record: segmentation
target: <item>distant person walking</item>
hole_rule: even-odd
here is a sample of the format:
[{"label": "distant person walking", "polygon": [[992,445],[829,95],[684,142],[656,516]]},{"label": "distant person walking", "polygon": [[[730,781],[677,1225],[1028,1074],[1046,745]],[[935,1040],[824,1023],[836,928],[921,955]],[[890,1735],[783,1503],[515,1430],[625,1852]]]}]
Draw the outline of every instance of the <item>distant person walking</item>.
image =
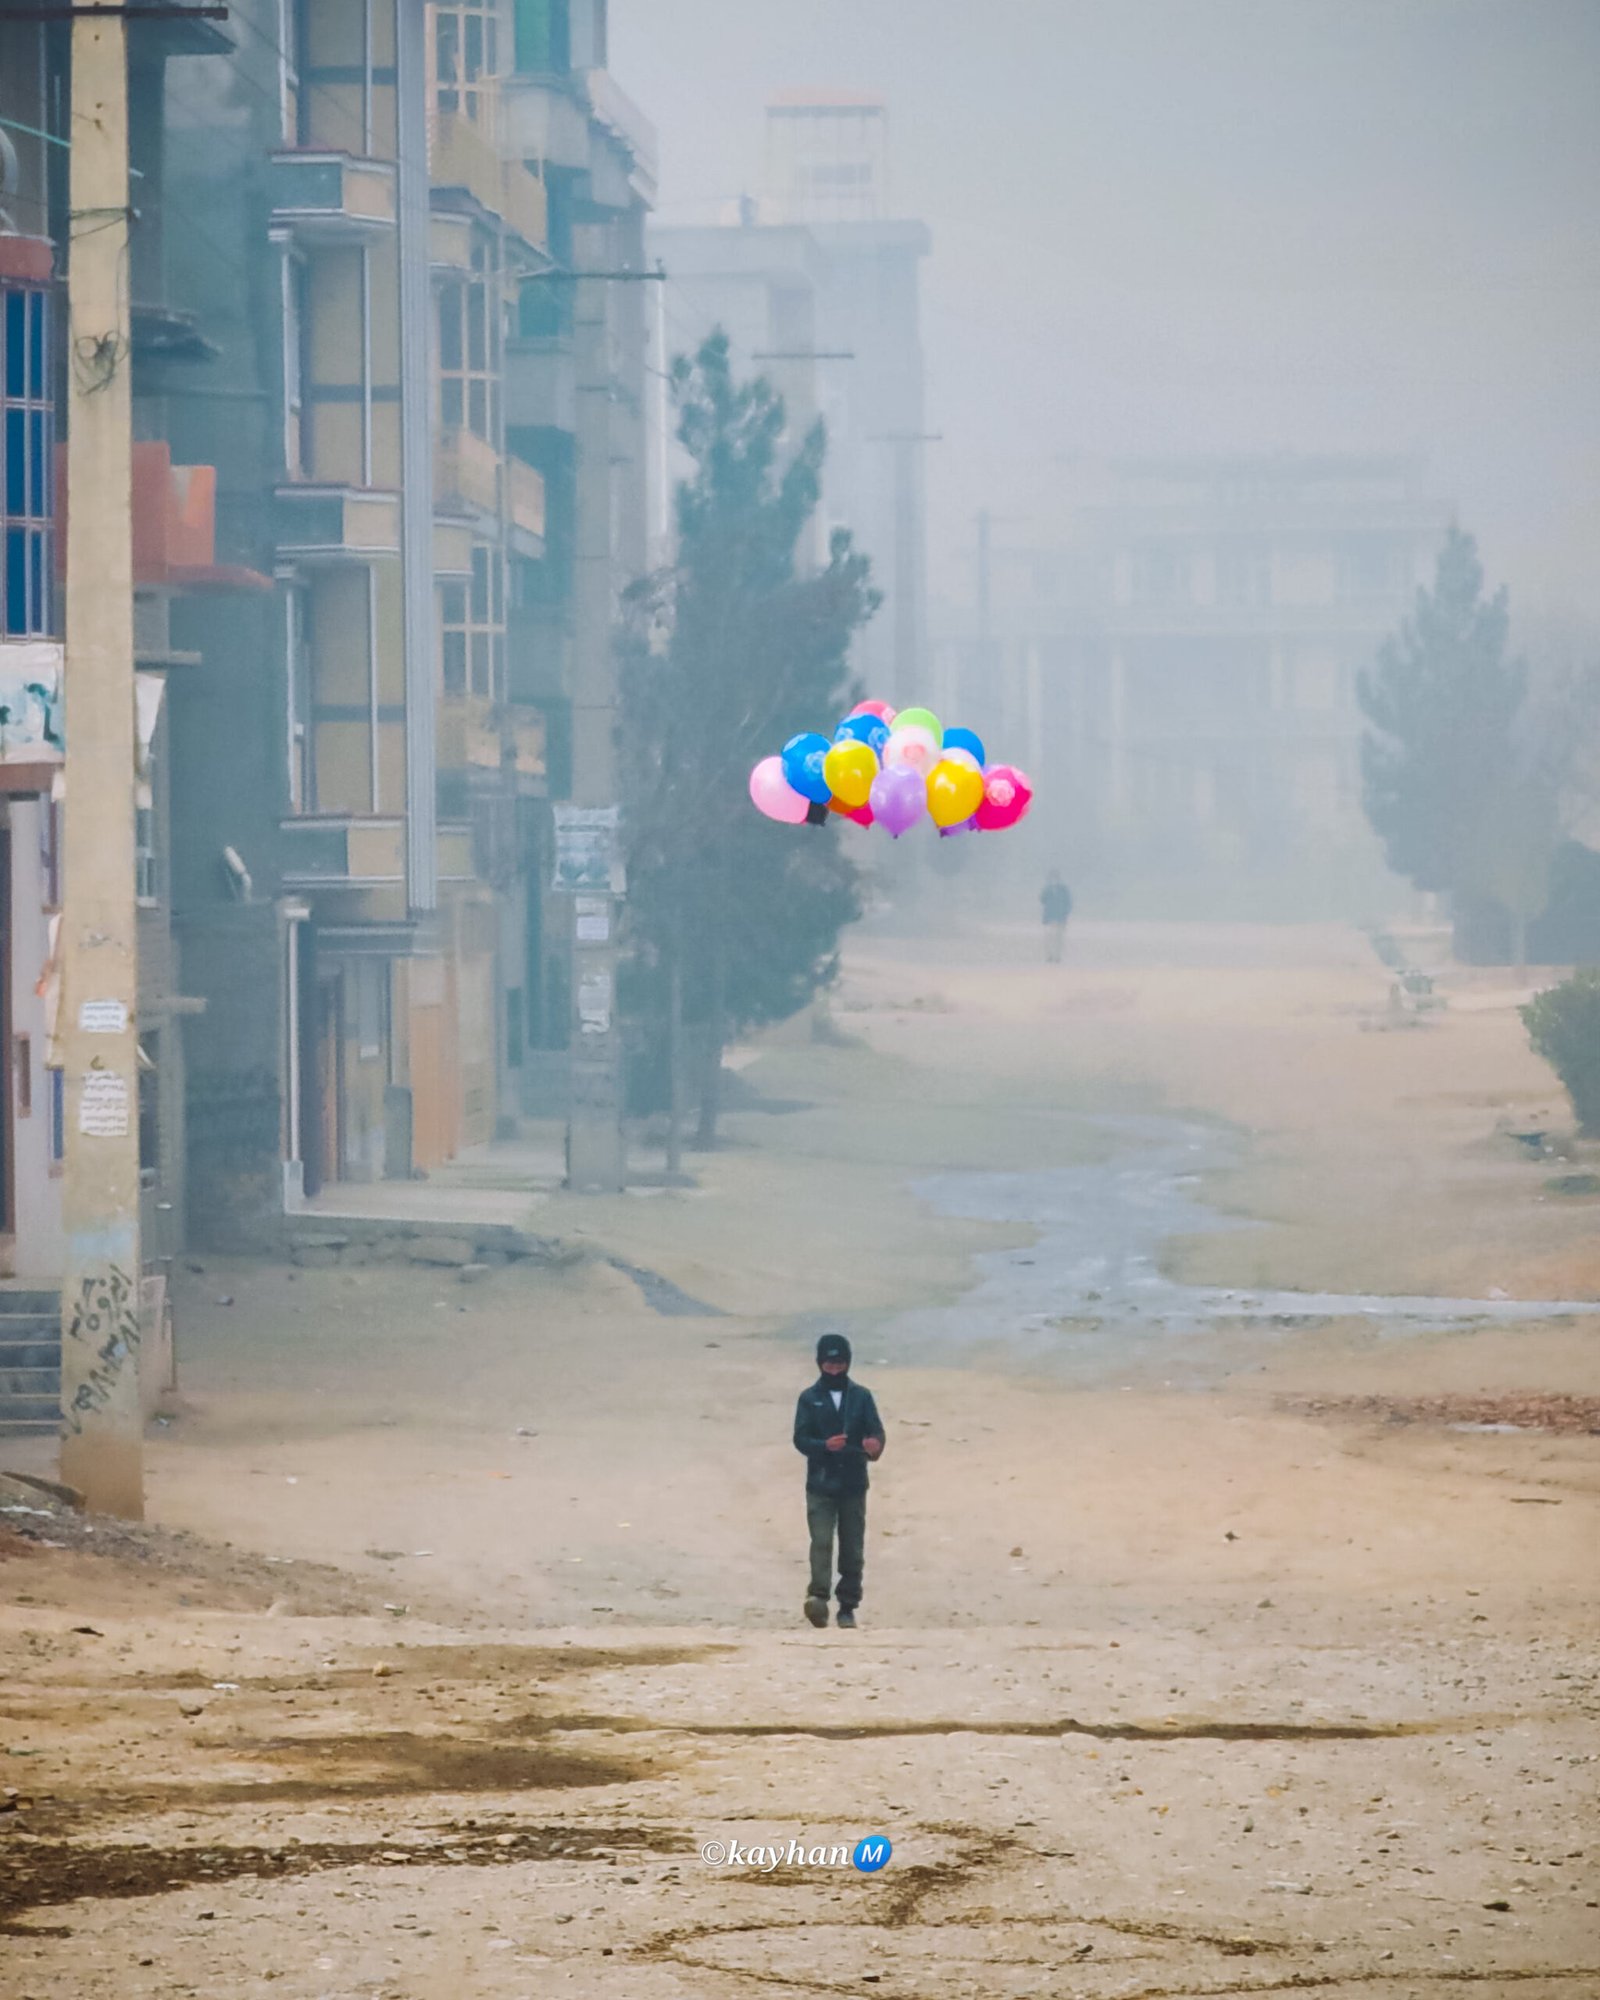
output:
[{"label": "distant person walking", "polygon": [[823,1334],[816,1349],[819,1380],[799,1395],[792,1442],[807,1461],[806,1498],[810,1545],[810,1580],[803,1613],[813,1626],[826,1626],[833,1580],[835,1537],[838,1545],[837,1625],[851,1630],[862,1596],[869,1464],[880,1457],[886,1440],[872,1393],[850,1378],[851,1344],[841,1333]]},{"label": "distant person walking", "polygon": [[1072,910],[1072,897],[1058,870],[1052,870],[1040,895],[1042,919],[1047,931],[1047,961],[1052,964],[1061,962],[1065,929]]}]

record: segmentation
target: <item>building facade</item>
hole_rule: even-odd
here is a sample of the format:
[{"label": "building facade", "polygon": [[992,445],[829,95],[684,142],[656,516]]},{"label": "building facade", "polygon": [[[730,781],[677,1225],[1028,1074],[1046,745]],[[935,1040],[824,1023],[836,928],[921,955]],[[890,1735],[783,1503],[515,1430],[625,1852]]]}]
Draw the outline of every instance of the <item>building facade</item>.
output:
[{"label": "building facade", "polygon": [[1111,905],[1168,912],[1369,915],[1395,894],[1360,806],[1358,678],[1411,607],[1416,587],[1429,579],[1449,515],[1415,462],[1397,457],[1288,455],[1128,462],[1075,468],[1028,523],[980,522],[975,604],[939,607],[935,683],[947,709],[986,714],[1022,765],[1045,779],[1027,833],[1041,863],[1056,862]]},{"label": "building facade", "polygon": [[[653,134],[607,74],[604,0],[237,0],[224,23],[130,21],[130,163],[141,179],[130,262],[136,431],[133,506],[141,706],[140,895],[150,1254],[193,1241],[269,1241],[283,1213],[333,1182],[420,1174],[563,1099],[574,1006],[572,900],[553,894],[553,806],[610,782],[611,630],[619,594],[644,567],[646,315],[638,273],[654,179]],[[1,693],[47,650],[49,707],[72,681],[60,586],[68,27],[0,22],[0,326],[18,325],[15,395],[0,364],[28,462],[7,472]],[[0,718],[7,1078],[0,1231],[42,1280],[60,1271],[49,970],[70,759]]]},{"label": "building facade", "polygon": [[784,397],[796,441],[816,414],[828,424],[828,453],[818,525],[819,554],[833,528],[846,527],[869,558],[884,605],[855,642],[854,660],[873,691],[904,705],[925,697],[927,681],[925,452],[937,444],[927,429],[920,321],[920,263],[932,245],[924,224],[894,216],[889,181],[888,113],[882,99],[836,92],[790,92],[768,106],[766,185],[761,199],[737,204],[719,228],[654,228],[649,243],[666,268],[670,339],[677,347],[694,345],[718,324],[728,331],[740,373],[766,374]]},{"label": "building facade", "polygon": [[[5,1099],[0,1111],[0,1275],[54,1285],[62,1269],[61,1194],[64,1098],[56,1030],[62,996],[56,948],[62,899],[62,822],[70,807],[63,747],[72,727],[65,564],[67,385],[65,292],[70,29],[65,22],[0,21],[0,385],[4,391],[0,624],[0,1008],[4,1011]],[[173,456],[173,408],[211,352],[167,285],[164,108],[172,78],[228,45],[206,21],[137,17],[129,20],[129,163],[141,195],[128,250],[133,422],[131,513],[138,764],[129,774],[129,809],[135,818],[138,876],[141,1229],[147,1259],[159,1268],[185,1241],[188,1177],[184,1142],[187,1039],[198,1005],[183,988],[174,935],[170,859],[173,781],[169,694],[203,663],[172,636],[187,607],[205,599],[231,608],[271,593],[268,576],[215,560],[216,467]]]}]

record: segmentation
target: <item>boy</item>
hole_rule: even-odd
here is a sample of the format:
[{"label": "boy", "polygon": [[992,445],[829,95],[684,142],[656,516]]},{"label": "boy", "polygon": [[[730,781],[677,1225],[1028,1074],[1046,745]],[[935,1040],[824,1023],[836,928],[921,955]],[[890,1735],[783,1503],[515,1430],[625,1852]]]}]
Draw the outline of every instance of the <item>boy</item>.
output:
[{"label": "boy", "polygon": [[818,1381],[798,1397],[793,1442],[808,1463],[806,1491],[810,1546],[810,1585],[803,1609],[810,1624],[826,1626],[836,1533],[838,1545],[837,1625],[854,1630],[855,1612],[862,1598],[868,1465],[880,1457],[886,1440],[872,1393],[849,1377],[852,1349],[843,1334],[828,1333],[817,1344]]}]

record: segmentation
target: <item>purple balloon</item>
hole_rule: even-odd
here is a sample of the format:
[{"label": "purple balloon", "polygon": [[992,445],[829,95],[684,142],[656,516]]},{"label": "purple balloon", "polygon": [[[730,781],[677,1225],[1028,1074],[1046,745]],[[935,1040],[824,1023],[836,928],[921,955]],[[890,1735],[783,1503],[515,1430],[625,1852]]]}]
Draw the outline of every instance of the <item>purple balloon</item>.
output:
[{"label": "purple balloon", "polygon": [[869,800],[876,822],[883,824],[896,839],[906,832],[926,810],[926,781],[920,773],[903,765],[883,769],[873,781]]}]

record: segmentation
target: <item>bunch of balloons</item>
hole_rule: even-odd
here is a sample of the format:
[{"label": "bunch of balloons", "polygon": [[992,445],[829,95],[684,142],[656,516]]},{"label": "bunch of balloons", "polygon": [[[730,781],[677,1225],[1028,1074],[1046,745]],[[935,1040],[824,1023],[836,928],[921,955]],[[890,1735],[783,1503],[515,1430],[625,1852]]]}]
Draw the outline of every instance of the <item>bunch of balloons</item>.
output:
[{"label": "bunch of balloons", "polygon": [[883,701],[867,701],[858,705],[839,725],[831,742],[815,731],[794,736],[779,755],[766,757],[752,771],[749,788],[753,802],[768,818],[784,823],[825,824],[831,812],[866,826],[882,825],[897,839],[926,814],[944,838],[976,831],[999,831],[1014,825],[1028,812],[1034,794],[1026,776],[1012,765],[988,765],[984,744],[972,730],[943,728],[934,713],[920,706],[897,711]]}]

